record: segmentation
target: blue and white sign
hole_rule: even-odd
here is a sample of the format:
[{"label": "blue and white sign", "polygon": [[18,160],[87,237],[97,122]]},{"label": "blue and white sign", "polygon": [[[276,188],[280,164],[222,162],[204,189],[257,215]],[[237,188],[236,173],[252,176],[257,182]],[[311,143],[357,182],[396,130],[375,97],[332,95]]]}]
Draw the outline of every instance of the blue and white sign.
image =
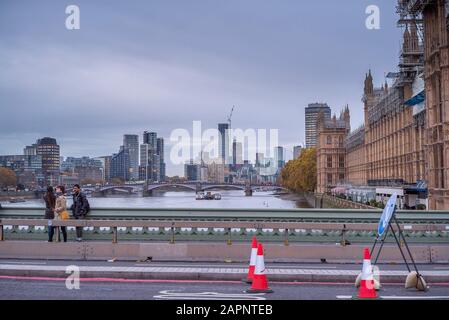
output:
[{"label": "blue and white sign", "polygon": [[378,236],[381,237],[388,228],[389,223],[395,211],[395,207],[397,199],[397,194],[393,194],[389,199],[384,209],[378,225]]}]

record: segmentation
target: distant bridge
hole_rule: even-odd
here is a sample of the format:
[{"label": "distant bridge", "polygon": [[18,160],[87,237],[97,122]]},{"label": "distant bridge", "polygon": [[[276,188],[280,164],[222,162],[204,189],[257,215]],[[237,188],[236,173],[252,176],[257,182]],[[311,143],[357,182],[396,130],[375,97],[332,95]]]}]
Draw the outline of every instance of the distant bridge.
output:
[{"label": "distant bridge", "polygon": [[203,183],[153,183],[148,185],[143,184],[109,185],[98,187],[87,187],[83,188],[84,191],[104,195],[108,193],[124,193],[130,194],[139,192],[143,192],[144,196],[151,196],[155,190],[168,190],[172,189],[179,190],[179,189],[196,192],[201,192],[211,190],[243,190],[247,196],[251,196],[255,190],[266,189],[275,191],[280,190],[287,191],[286,189],[278,186],[251,185],[235,184],[225,184]]}]

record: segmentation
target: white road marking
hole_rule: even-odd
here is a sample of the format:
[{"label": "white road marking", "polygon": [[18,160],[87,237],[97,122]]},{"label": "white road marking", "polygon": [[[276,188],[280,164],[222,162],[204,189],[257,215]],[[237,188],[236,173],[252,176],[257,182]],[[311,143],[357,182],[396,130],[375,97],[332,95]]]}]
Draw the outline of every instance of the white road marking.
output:
[{"label": "white road marking", "polygon": [[156,299],[173,300],[224,300],[222,299],[229,300],[266,300],[264,293],[256,294],[231,294],[212,292],[193,293],[179,292],[168,290],[160,291],[159,294],[152,297]]},{"label": "white road marking", "polygon": [[341,295],[337,295],[336,298],[339,299],[352,299],[352,296]]},{"label": "white road marking", "polygon": [[4,261],[0,261],[1,264],[11,264],[15,265],[13,264],[28,265],[45,265],[48,263],[44,262],[16,262]]}]

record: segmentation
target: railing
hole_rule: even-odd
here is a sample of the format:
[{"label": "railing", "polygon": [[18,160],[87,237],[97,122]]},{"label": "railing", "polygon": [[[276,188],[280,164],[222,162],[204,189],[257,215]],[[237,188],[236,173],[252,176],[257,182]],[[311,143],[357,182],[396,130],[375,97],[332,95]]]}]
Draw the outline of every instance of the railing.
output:
[{"label": "railing", "polygon": [[[326,222],[370,222],[377,223],[382,213],[382,209],[273,209],[267,208],[255,209],[209,208],[205,209],[201,208],[102,208],[98,207],[91,210],[88,215],[88,219],[122,219],[126,220],[147,219],[200,220],[204,219],[218,221],[222,220],[241,221],[281,221]],[[449,223],[449,211],[441,210],[433,211],[398,210],[396,216],[400,221],[422,223]],[[4,205],[0,207],[0,218],[43,218],[45,209],[42,207],[27,207],[12,205]]]},{"label": "railing", "polygon": [[[381,212],[376,210],[352,210],[264,209],[134,209],[126,208],[102,209],[93,209],[87,220],[53,220],[53,226],[68,226],[70,236],[74,234],[74,227],[84,227],[86,240],[106,240],[116,243],[120,240],[157,241],[168,241],[173,244],[175,240],[184,241],[226,241],[229,245],[234,241],[245,241],[256,235],[263,240],[283,243],[287,245],[290,241],[305,242],[339,242],[343,244],[349,242],[370,242],[376,235],[377,225]],[[443,211],[418,212],[414,211],[400,211],[397,215],[406,236],[413,242],[449,242],[449,212]],[[46,239],[47,219],[35,219],[43,216],[43,208],[35,208],[3,207],[0,211],[0,240],[21,239]],[[56,232],[59,239],[59,227]]]}]

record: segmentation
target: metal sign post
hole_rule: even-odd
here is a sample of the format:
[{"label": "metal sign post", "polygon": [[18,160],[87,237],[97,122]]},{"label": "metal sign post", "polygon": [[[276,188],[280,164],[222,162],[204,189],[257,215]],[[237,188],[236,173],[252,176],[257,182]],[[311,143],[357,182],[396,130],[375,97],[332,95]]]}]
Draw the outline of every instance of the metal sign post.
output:
[{"label": "metal sign post", "polygon": [[[423,283],[422,277],[419,272],[411,252],[404,235],[402,231],[398,221],[395,216],[397,195],[393,194],[388,201],[385,207],[379,222],[378,230],[378,234],[375,240],[370,253],[372,257],[378,241],[380,242],[380,246],[374,261],[374,266],[377,262],[384,244],[390,230],[393,235],[398,247],[402,257],[410,274],[411,269],[404,252],[402,248],[400,240],[402,240],[404,244],[409,257],[412,264],[416,272],[418,282],[421,282],[423,288],[425,288],[425,283]],[[398,235],[397,236],[392,224],[392,220],[396,224],[397,228]]]}]

